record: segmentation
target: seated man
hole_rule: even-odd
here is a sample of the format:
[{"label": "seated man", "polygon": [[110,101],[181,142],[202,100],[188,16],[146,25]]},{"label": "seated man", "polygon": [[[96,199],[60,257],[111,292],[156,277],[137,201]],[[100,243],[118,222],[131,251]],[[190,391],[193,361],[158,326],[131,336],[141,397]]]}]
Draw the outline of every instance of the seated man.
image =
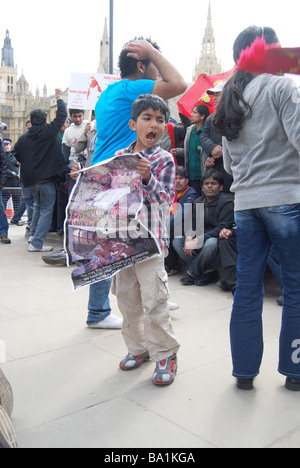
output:
[{"label": "seated man", "polygon": [[230,229],[223,228],[219,235],[219,257],[221,265],[223,269],[224,275],[223,279],[217,282],[217,286],[221,288],[222,290],[235,292],[236,285],[237,279],[237,272],[236,270],[238,254],[236,234],[235,226]]},{"label": "seated man", "polygon": [[[202,185],[203,195],[195,203],[204,203],[204,245],[199,248],[199,239],[190,237],[175,238],[173,242],[173,246],[181,258],[190,264],[187,273],[181,281],[182,285],[195,285],[202,286],[218,280],[218,275],[215,265],[219,255],[219,249],[221,245],[221,263],[226,258],[226,262],[222,265],[224,270],[224,281],[218,285],[224,289],[228,285],[235,287],[235,269],[232,277],[232,263],[236,265],[237,254],[237,250],[229,246],[235,243],[234,228],[234,202],[230,197],[222,192],[224,182],[222,176],[213,169],[209,169],[204,175],[202,179]],[[190,222],[195,224],[195,218]],[[230,278],[225,274],[230,273]],[[226,230],[230,230],[231,235]]]},{"label": "seated man", "polygon": [[[169,254],[165,261],[165,267],[168,274],[170,276],[177,274],[179,270],[178,266],[179,258],[178,254],[173,247],[172,242],[174,238],[174,226],[178,227],[182,226],[181,232],[184,234],[183,226],[184,222],[184,208],[185,204],[192,203],[198,198],[197,192],[192,188],[188,186],[189,182],[188,175],[188,170],[183,167],[176,167],[175,195],[176,194],[174,202],[172,206],[171,212],[170,223],[170,241]],[[177,207],[179,203],[180,207]]]}]

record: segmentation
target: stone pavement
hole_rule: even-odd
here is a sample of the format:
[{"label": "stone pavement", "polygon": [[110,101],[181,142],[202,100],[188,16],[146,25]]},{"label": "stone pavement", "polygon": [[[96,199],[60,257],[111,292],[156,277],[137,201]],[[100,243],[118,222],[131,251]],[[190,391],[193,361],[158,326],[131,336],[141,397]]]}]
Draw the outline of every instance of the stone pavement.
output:
[{"label": "stone pavement", "polygon": [[[284,378],[277,373],[278,341],[282,309],[276,305],[275,297],[266,297],[264,315],[265,352],[261,375],[257,378],[255,392],[239,392],[232,377],[228,327],[232,300],[231,294],[222,292],[214,284],[204,288],[180,286],[179,277],[170,278],[171,301],[180,304],[180,309],[172,313],[177,336],[182,346],[179,356],[179,372],[174,385],[164,388],[155,387],[151,382],[153,363],[148,363],[134,372],[122,372],[117,366],[126,353],[120,331],[89,330],[85,325],[87,310],[88,289],[72,294],[69,269],[45,266],[39,254],[28,253],[23,228],[12,227],[9,234],[14,243],[10,246],[0,245],[0,339],[7,344],[7,362],[2,367],[14,389],[15,403],[13,422],[21,448],[161,448],[300,447],[300,395],[286,391],[283,386]],[[112,305],[114,313],[119,314],[114,296]]]}]

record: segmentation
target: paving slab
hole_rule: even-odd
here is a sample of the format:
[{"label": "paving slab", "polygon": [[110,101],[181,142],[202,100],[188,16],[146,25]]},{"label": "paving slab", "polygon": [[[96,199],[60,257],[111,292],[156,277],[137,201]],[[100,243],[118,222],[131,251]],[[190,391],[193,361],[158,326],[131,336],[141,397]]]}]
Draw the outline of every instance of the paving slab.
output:
[{"label": "paving slab", "polygon": [[[6,362],[0,365],[14,388],[15,402],[13,422],[21,448],[281,448],[295,448],[300,446],[300,395],[284,390],[284,378],[277,373],[278,341],[281,319],[281,308],[277,305],[275,296],[266,296],[264,307],[265,350],[262,368],[253,392],[241,392],[237,390],[232,375],[229,334],[229,323],[233,295],[220,291],[215,284],[204,287],[182,287],[179,276],[170,278],[171,300],[181,307],[172,313],[174,327],[181,346],[179,354],[179,372],[174,384],[165,388],[153,387],[151,380],[154,364],[149,362],[135,372],[122,372],[117,365],[127,352],[120,331],[110,330],[91,330],[86,327],[88,288],[73,294],[70,279],[71,270],[64,267],[56,268],[44,264],[39,253],[28,253],[23,227],[10,227],[11,246],[0,245],[0,340],[6,344]],[[49,241],[58,249],[62,240],[52,234]],[[114,314],[119,315],[116,299],[112,296],[111,301]]]}]

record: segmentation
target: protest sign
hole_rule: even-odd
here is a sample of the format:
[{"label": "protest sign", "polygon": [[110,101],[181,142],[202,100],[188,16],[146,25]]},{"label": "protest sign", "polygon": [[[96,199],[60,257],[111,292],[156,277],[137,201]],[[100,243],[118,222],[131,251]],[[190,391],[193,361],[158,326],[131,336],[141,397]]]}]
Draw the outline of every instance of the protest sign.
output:
[{"label": "protest sign", "polygon": [[120,76],[105,74],[93,74],[71,73],[71,80],[68,97],[68,108],[87,110],[94,110],[97,102],[101,94],[107,87],[110,84],[120,81]]},{"label": "protest sign", "polygon": [[65,248],[68,255],[69,264],[75,261],[83,261],[82,265],[75,269],[72,274],[73,289],[78,290],[85,286],[110,278],[123,269],[149,259],[161,253],[159,244],[147,227],[142,223],[140,213],[143,206],[143,193],[142,180],[136,169],[141,156],[137,154],[129,154],[117,157],[83,170],[71,195],[67,210],[67,217],[65,229]]}]

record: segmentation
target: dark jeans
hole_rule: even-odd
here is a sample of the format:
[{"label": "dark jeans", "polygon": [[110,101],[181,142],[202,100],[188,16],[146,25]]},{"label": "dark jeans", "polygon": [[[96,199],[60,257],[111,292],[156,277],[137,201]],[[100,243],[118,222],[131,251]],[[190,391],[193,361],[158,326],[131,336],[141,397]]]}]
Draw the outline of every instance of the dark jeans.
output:
[{"label": "dark jeans", "polygon": [[233,375],[238,378],[253,378],[259,374],[264,349],[263,336],[262,314],[264,290],[263,281],[270,249],[272,244],[279,257],[282,275],[283,299],[282,325],[280,339],[280,345],[279,372],[288,377],[300,379],[300,250],[299,246],[300,232],[300,204],[296,204],[235,212],[238,244],[237,285],[234,300],[231,322],[231,340],[233,363]]},{"label": "dark jeans", "polygon": [[0,190],[0,237],[1,237],[8,234],[8,231],[9,227],[6,215],[5,206],[4,208],[2,197],[2,190]]},{"label": "dark jeans", "polygon": [[33,238],[31,242],[34,247],[39,249],[43,247],[45,240],[51,226],[52,221],[53,211],[56,199],[56,191],[55,184],[50,182],[51,183],[39,183],[32,186],[30,188],[35,200],[33,217],[32,222],[30,234]]},{"label": "dark jeans", "polygon": [[185,237],[181,238],[175,238],[173,241],[173,246],[176,251],[181,258],[186,262],[190,264],[188,272],[192,277],[196,279],[201,277],[205,272],[211,271],[215,269],[214,265],[218,257],[218,238],[211,238],[207,239],[201,249],[194,250],[193,257],[189,256],[184,253]]},{"label": "dark jeans", "polygon": [[110,315],[111,315],[111,311],[109,295],[112,282],[112,279],[107,279],[100,282],[91,285],[90,288],[89,302],[88,307],[89,311],[88,315],[87,324],[90,325],[102,321]]}]

